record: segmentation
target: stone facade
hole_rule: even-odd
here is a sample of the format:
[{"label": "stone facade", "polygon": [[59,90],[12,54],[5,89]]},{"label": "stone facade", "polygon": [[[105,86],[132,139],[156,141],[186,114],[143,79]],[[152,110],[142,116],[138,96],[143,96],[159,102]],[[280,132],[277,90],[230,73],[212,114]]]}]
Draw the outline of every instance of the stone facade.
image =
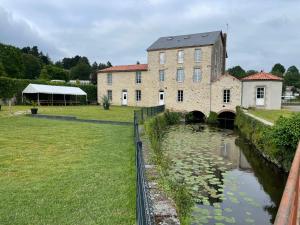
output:
[{"label": "stone facade", "polygon": [[[147,51],[148,64],[122,66],[118,66],[99,71],[98,76],[98,102],[101,103],[101,97],[108,94],[109,89],[112,94],[111,104],[116,105],[120,105],[124,104],[123,98],[124,98],[123,92],[126,92],[126,105],[131,106],[142,106],[146,107],[164,104],[166,108],[175,111],[189,112],[194,111],[200,111],[208,117],[210,110],[219,113],[223,111],[235,111],[236,106],[242,105],[246,107],[253,106],[253,99],[255,99],[254,86],[258,84],[247,82],[243,82],[242,88],[242,81],[224,73],[227,54],[226,51],[226,35],[220,32],[214,44],[184,47],[151,49]],[[264,81],[260,81],[267,85],[267,90],[266,108],[280,108],[281,104],[281,88],[282,82]],[[181,68],[184,72],[184,78],[181,82],[177,80],[177,73]],[[200,71],[200,79],[196,81],[194,79],[195,70]],[[141,83],[136,83],[136,72],[141,73]],[[224,102],[224,90],[227,90],[227,95],[230,91],[230,97]],[[107,77],[108,72],[112,77],[112,85],[108,84]],[[160,55],[162,52],[165,56],[164,64],[160,62]],[[183,60],[179,63],[179,51],[184,53]],[[201,52],[199,62],[195,56],[196,50]],[[160,71],[164,71],[164,81],[160,79]],[[137,99],[137,90],[141,95],[141,99]],[[181,92],[183,100],[177,98]],[[271,100],[271,93],[276,99]],[[242,96],[244,96],[244,100],[242,102]],[[163,94],[163,102],[161,97]]]}]

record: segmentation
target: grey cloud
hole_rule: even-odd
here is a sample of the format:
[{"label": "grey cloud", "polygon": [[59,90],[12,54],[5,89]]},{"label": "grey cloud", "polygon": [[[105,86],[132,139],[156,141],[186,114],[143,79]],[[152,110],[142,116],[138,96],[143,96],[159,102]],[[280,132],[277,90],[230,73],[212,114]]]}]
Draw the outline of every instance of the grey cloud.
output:
[{"label": "grey cloud", "polygon": [[[140,0],[82,1],[62,0],[42,1],[34,0],[20,1],[2,0],[2,7],[23,20],[22,24],[18,22],[9,23],[10,28],[6,28],[6,36],[0,34],[0,41],[9,41],[18,45],[27,45],[32,42],[41,43],[43,48],[56,60],[63,56],[71,56],[76,54],[88,56],[91,61],[97,60],[103,62],[109,60],[116,64],[127,64],[134,63],[138,60],[146,62],[146,48],[160,36],[183,34],[216,30],[222,30],[226,32],[226,24],[229,23],[228,42],[228,52],[229,56],[227,66],[240,65],[246,69],[269,70],[273,64],[280,62],[287,66],[295,64],[299,67],[300,32],[298,28],[300,5],[299,1],[291,0],[287,1],[273,0],[260,1],[232,0],[221,1],[193,0],[183,2],[178,0]],[[23,30],[27,35],[20,36],[16,30]],[[1,19],[0,28],[5,26]],[[35,36],[31,34],[39,33],[41,35]]]}]

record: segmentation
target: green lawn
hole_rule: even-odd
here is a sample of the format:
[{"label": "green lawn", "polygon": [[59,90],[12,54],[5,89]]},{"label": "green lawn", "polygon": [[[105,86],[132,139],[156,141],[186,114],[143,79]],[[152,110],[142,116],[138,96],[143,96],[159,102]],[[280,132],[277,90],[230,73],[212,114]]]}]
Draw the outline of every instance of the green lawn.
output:
[{"label": "green lawn", "polygon": [[[28,118],[29,117],[0,117],[0,200],[0,224],[11,225],[37,224],[82,225],[88,224],[119,225],[135,224],[135,164],[132,126],[117,126]],[[88,110],[82,107],[73,107],[71,112],[84,112]],[[92,111],[89,115],[97,114],[97,109],[101,110],[100,107],[86,107]],[[120,108],[113,108],[111,112],[124,110]],[[132,117],[127,113],[127,121]],[[60,108],[56,106],[55,110],[59,112]],[[107,118],[99,115],[98,118]],[[115,118],[112,114],[110,118]]]},{"label": "green lawn", "polygon": [[[104,110],[102,106],[38,106],[38,113],[42,114],[61,115],[66,115],[75,116],[79,118],[88,119],[110,120],[117,121],[124,121],[128,122],[133,121],[133,111],[138,108],[131,107],[119,106],[111,106],[110,110]],[[27,111],[30,110],[31,106],[13,106],[12,108],[13,112]],[[2,111],[0,111],[0,117],[9,116],[9,110],[7,106],[2,106]]]},{"label": "green lawn", "polygon": [[294,112],[287,110],[281,109],[283,110],[272,110],[254,109],[250,109],[252,110],[248,110],[248,112],[256,116],[257,116],[266,120],[274,123],[280,116],[287,117],[293,116],[292,115],[296,112]]}]

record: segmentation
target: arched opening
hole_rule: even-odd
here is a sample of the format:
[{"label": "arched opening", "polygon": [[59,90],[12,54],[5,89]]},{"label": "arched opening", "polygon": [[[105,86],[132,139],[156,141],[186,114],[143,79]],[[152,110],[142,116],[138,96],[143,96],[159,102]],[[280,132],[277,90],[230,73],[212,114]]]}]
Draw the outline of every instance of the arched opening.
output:
[{"label": "arched opening", "polygon": [[188,113],[187,113],[185,117],[186,124],[187,123],[201,123],[205,121],[205,114],[200,111],[192,111]]},{"label": "arched opening", "polygon": [[218,114],[218,118],[219,124],[221,128],[232,129],[234,128],[234,122],[236,115],[234,112],[230,111],[224,111]]}]

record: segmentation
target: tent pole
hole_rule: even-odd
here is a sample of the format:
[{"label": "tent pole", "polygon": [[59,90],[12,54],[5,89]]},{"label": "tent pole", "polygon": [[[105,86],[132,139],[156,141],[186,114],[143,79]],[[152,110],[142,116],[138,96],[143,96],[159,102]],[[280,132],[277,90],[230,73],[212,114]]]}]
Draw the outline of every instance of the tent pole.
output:
[{"label": "tent pole", "polygon": [[75,95],[76,97],[76,106],[77,104],[77,95]]},{"label": "tent pole", "polygon": [[86,96],[86,105],[88,101],[87,98],[87,94]]},{"label": "tent pole", "polygon": [[66,100],[65,95],[64,93],[64,97],[65,107],[66,105]]},{"label": "tent pole", "polygon": [[22,94],[22,105],[24,102],[23,95],[23,91]]},{"label": "tent pole", "polygon": [[39,94],[38,92],[38,105],[40,105]]},{"label": "tent pole", "polygon": [[53,105],[53,92],[52,94],[52,107]]}]

